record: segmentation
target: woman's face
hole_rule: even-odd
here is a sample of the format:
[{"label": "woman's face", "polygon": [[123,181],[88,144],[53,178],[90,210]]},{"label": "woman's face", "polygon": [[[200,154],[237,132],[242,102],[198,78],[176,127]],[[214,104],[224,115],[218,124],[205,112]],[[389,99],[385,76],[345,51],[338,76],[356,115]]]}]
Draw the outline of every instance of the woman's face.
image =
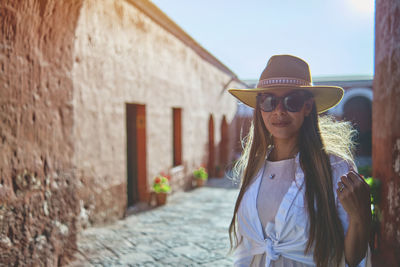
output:
[{"label": "woman's face", "polygon": [[[303,125],[304,117],[309,115],[312,109],[313,98],[308,98],[304,103],[299,112],[291,112],[285,109],[285,108],[281,100],[274,110],[270,112],[266,112],[261,110],[262,117],[266,128],[271,133],[274,138],[274,140],[279,139],[288,139],[297,138],[301,126]],[[279,97],[285,96],[293,92],[298,92],[298,90],[288,89],[279,89],[267,92]]]}]

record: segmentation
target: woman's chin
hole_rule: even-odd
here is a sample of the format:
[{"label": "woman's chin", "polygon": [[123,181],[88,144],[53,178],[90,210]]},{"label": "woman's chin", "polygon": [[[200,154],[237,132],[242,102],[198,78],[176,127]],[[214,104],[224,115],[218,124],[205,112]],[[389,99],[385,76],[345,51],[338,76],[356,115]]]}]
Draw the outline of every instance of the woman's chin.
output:
[{"label": "woman's chin", "polygon": [[283,130],[277,130],[273,131],[270,131],[274,139],[291,139],[297,136],[297,134],[291,131]]}]

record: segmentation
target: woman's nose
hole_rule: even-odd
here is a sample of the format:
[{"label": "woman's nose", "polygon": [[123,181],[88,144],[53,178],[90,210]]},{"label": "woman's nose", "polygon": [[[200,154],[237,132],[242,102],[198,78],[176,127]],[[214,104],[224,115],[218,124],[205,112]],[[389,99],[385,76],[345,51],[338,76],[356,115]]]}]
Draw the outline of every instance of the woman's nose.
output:
[{"label": "woman's nose", "polygon": [[280,99],[275,109],[275,111],[280,112],[286,112],[286,110],[283,104],[283,103],[282,99]]}]

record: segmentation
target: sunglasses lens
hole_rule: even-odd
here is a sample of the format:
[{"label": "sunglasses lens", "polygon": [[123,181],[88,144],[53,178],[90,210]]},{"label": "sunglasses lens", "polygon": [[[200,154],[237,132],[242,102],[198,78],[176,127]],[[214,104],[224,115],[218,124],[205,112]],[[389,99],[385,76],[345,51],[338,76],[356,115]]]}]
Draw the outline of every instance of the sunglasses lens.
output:
[{"label": "sunglasses lens", "polygon": [[283,108],[290,112],[299,112],[302,108],[304,104],[305,100],[305,96],[302,93],[296,92],[287,95],[283,97],[283,99],[272,94],[262,94],[258,95],[258,98],[260,109],[265,112],[272,112],[277,107],[279,102],[282,100]]},{"label": "sunglasses lens", "polygon": [[260,108],[265,112],[270,112],[274,110],[276,105],[276,98],[272,95],[261,95],[260,98]]},{"label": "sunglasses lens", "polygon": [[286,96],[283,100],[284,101],[284,105],[289,112],[296,112],[300,111],[304,104],[304,98],[301,94],[295,93],[294,93]]}]

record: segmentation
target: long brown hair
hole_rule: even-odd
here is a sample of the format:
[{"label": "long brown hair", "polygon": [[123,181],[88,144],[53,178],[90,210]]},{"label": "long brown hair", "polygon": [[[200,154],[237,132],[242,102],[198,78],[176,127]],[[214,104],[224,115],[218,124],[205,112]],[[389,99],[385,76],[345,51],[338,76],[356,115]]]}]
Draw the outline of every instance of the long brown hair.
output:
[{"label": "long brown hair", "polygon": [[[305,175],[305,197],[310,223],[308,242],[305,249],[305,254],[310,251],[314,243],[313,259],[317,266],[326,266],[332,261],[338,266],[342,258],[344,249],[344,231],[336,209],[333,191],[332,173],[329,154],[335,154],[354,165],[353,155],[354,145],[352,138],[356,132],[348,122],[339,122],[328,116],[318,116],[314,102],[312,111],[304,120],[300,130],[298,144],[300,165]],[[260,110],[257,104],[248,136],[244,140],[244,149],[241,157],[236,163],[234,167],[235,176],[240,179],[241,185],[235,206],[232,220],[229,229],[230,245],[230,253],[242,240],[238,241],[236,230],[237,212],[244,194],[258,170],[262,167],[266,154],[267,149],[273,144],[272,137],[264,125]]]}]

